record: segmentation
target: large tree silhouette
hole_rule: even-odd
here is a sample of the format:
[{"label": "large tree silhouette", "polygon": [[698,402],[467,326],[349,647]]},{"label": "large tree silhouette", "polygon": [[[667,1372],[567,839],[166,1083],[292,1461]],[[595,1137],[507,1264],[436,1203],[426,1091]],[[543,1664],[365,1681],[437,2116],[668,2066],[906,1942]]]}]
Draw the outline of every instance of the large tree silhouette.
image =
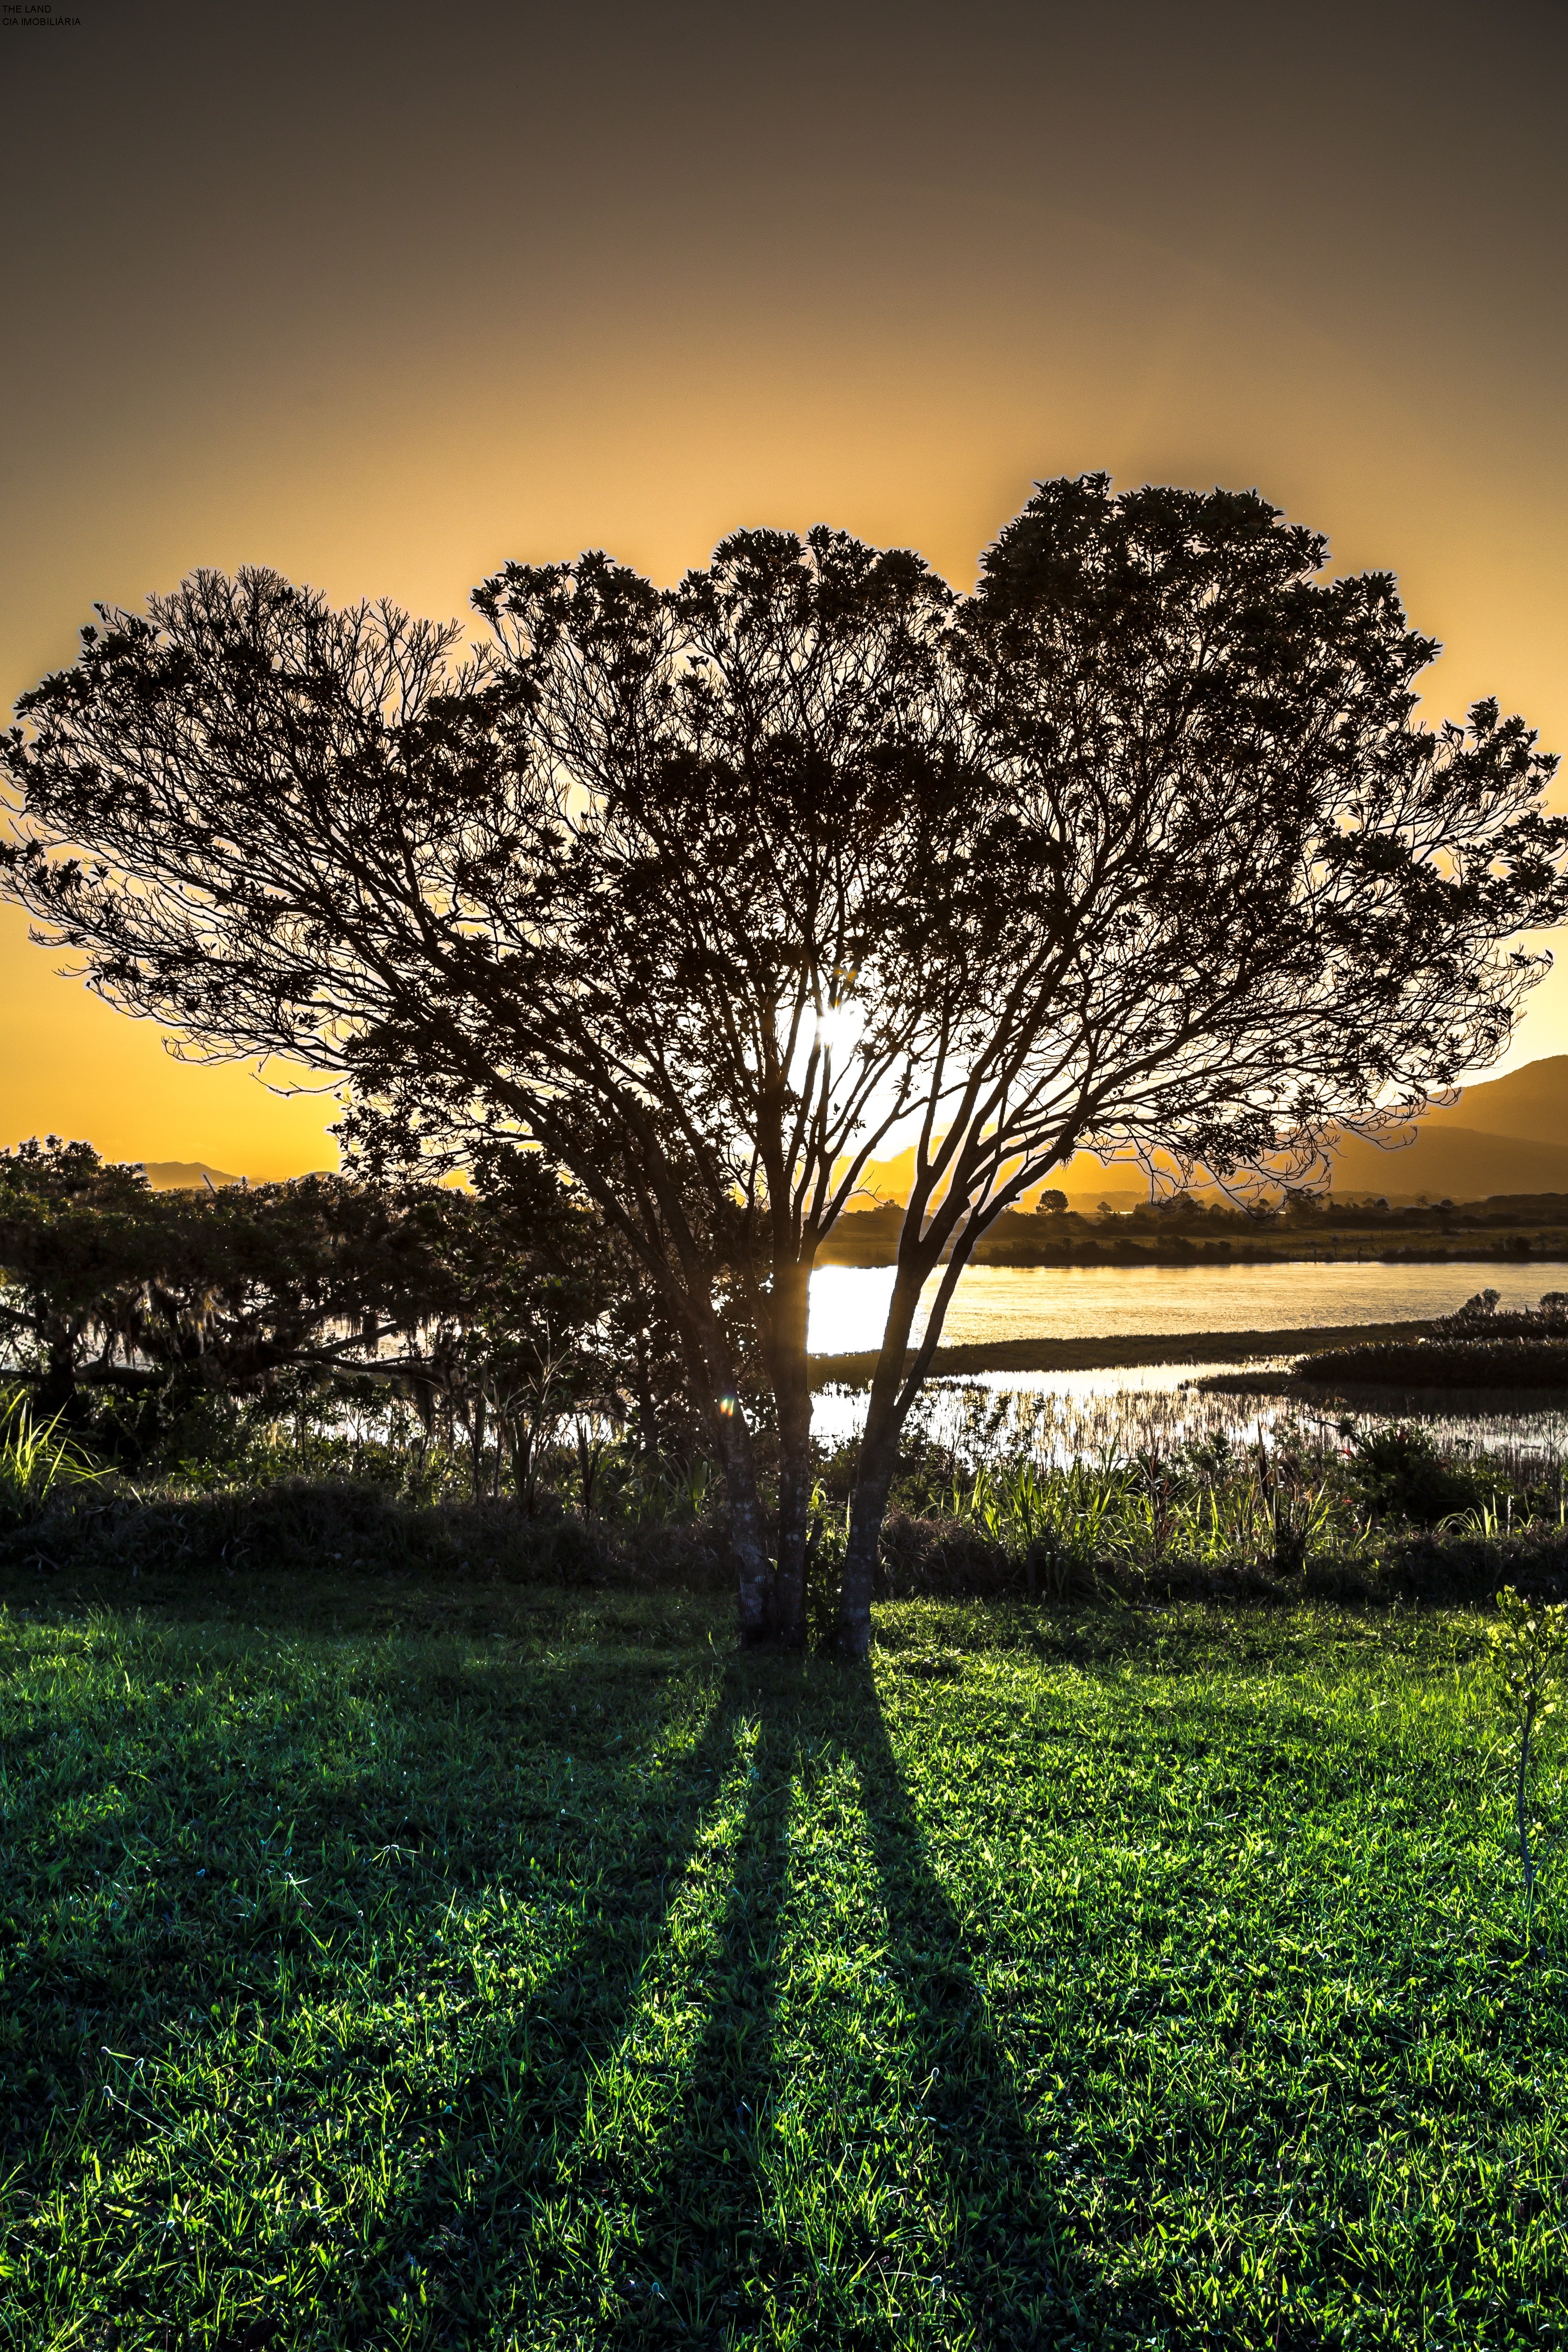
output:
[{"label": "large tree silhouette", "polygon": [[[142,619],[105,611],[75,665],[24,698],[5,757],[22,800],[11,884],[112,1001],[165,1021],[208,1053],[279,1052],[343,1076],[404,1157],[471,1155],[507,1135],[530,1137],[600,1204],[665,1302],[727,1480],[744,1633],[800,1638],[809,1454],[805,1299],[814,1256],[877,1150],[914,1139],[914,1174],[852,1508],[842,1636],[864,1652],[879,1532],[902,1430],[971,1249],[1001,1211],[1087,1142],[1237,1176],[1268,1167],[1310,1178],[1338,1127],[1389,1119],[1500,1050],[1539,963],[1509,947],[1516,932],[1562,919],[1564,829],[1539,807],[1552,765],[1521,722],[1478,703],[1465,730],[1417,724],[1414,682],[1436,648],[1409,627],[1387,577],[1324,581],[1325,544],[1251,495],[1111,490],[1095,476],[1045,486],[987,554],[975,593],[957,599],[917,560],[829,534],[741,533],[672,593],[594,555],[559,567],[509,567],[475,593],[494,641],[481,655],[384,605],[338,613],[268,573],[198,574]],[[752,1332],[777,1405],[782,1465],[777,1524],[765,1525],[742,1373]],[[934,1303],[911,1352],[921,1289],[941,1268]]]}]

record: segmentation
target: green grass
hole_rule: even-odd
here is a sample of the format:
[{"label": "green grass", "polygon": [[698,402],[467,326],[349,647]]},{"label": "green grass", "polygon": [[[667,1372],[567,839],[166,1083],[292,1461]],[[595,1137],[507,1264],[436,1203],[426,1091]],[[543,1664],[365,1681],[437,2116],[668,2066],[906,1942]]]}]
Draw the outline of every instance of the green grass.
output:
[{"label": "green grass", "polygon": [[304,1589],[143,1587],[143,1613],[16,1583],[1,1623],[0,2344],[12,2347],[256,2345],[273,2322],[276,2347],[996,2346],[1535,2346],[1568,2343],[1568,1945],[1557,1891],[1536,1918],[1544,1953],[1523,1964],[1504,1773],[1469,1691],[1474,1620],[1330,1612],[1037,1613],[921,1603],[883,1610],[871,1669],[731,1656],[724,1612],[666,1599],[386,1585],[366,1577]]}]

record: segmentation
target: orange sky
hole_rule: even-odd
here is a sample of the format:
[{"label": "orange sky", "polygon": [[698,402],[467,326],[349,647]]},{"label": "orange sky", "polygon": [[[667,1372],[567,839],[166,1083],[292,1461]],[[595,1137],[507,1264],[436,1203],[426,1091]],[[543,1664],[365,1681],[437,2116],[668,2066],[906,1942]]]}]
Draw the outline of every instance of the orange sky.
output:
[{"label": "orange sky", "polygon": [[[1447,646],[1430,691],[1438,713],[1490,691],[1568,750],[1563,646],[1565,229],[1557,108],[1568,68],[1568,18],[1557,5],[1074,6],[559,7],[483,0],[449,11],[381,0],[71,0],[81,27],[0,37],[9,91],[3,214],[7,327],[0,454],[0,691],[6,701],[70,656],[94,598],[133,604],[195,565],[265,562],[341,599],[378,593],[445,617],[507,556],[543,560],[596,543],[668,580],[737,524],[831,522],[921,549],[959,585],[1037,477],[1103,466],[1119,480],[1253,486],[1331,537],[1339,565],[1396,570],[1413,618]],[[118,1156],[200,1159],[260,1178],[334,1163],[320,1101],[279,1101],[243,1070],[194,1070],[169,1060],[155,1031],[93,1003],[0,908],[0,1142],[51,1127]],[[1568,967],[1539,991],[1507,1066],[1568,1048]]]}]

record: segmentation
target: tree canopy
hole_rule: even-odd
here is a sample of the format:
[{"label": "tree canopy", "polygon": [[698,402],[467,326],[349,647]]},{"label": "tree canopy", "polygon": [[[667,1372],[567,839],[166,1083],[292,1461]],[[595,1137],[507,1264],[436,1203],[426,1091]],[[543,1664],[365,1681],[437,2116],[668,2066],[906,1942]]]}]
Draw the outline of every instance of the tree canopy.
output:
[{"label": "tree canopy", "polygon": [[[341,612],[267,572],[197,573],[141,617],[104,609],[75,663],[23,698],[5,757],[19,798],[10,885],[112,1002],[166,1022],[203,1053],[289,1055],[348,1082],[345,1140],[386,1165],[474,1162],[526,1139],[595,1203],[669,1320],[726,1478],[745,1633],[801,1637],[810,1464],[806,1297],[815,1254],[889,1139],[914,1144],[914,1171],[853,1504],[842,1609],[847,1646],[865,1648],[875,1549],[900,1438],[963,1264],[997,1214],[1085,1145],[1219,1174],[1311,1180],[1344,1128],[1394,1120],[1500,1050],[1539,965],[1513,940],[1563,918],[1566,828],[1540,806],[1553,764],[1521,721],[1479,701],[1463,726],[1420,721],[1415,682],[1437,648],[1407,625],[1391,578],[1325,579],[1326,544],[1252,494],[1130,491],[1095,476],[1042,485],[958,597],[917,558],[830,533],[739,532],[669,592],[595,554],[557,566],[508,565],[474,593],[491,637],[478,650],[384,604]],[[779,1418],[779,1507],[768,1525],[742,1387],[752,1337]]]}]

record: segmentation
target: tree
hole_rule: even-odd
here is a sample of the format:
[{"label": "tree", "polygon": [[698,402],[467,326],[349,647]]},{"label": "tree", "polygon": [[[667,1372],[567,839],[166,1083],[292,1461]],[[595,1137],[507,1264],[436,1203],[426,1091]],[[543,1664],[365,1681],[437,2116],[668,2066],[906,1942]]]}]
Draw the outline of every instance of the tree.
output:
[{"label": "tree", "polygon": [[35,1408],[46,1419],[72,1414],[81,1378],[92,1366],[102,1379],[121,1360],[142,1312],[148,1291],[169,1257],[170,1218],[139,1168],[104,1163],[89,1144],[51,1136],[0,1151],[0,1329],[9,1367],[33,1381]]},{"label": "tree", "polygon": [[[485,1156],[480,1197],[418,1183],[313,1176],[278,1185],[154,1194],[138,1168],[105,1165],[89,1144],[47,1139],[0,1153],[0,1327],[15,1368],[33,1381],[38,1410],[78,1418],[83,1391],[112,1391],[137,1401],[143,1442],[199,1391],[253,1397],[274,1390],[284,1374],[305,1374],[319,1386],[343,1375],[367,1376],[405,1389],[430,1419],[437,1400],[468,1436],[478,1492],[487,1436],[492,1430],[525,1499],[534,1493],[539,1440],[566,1413],[607,1399],[622,1367],[609,1333],[611,1264],[601,1223],[535,1156],[510,1150]],[[622,1312],[614,1339],[635,1359],[637,1336]]]},{"label": "tree", "polygon": [[[1147,488],[1115,498],[1102,475],[1046,484],[989,551],[952,633],[974,762],[994,815],[981,835],[983,894],[954,917],[951,1027],[930,1076],[884,1342],[871,1389],[845,1565],[844,1612],[852,1647],[867,1640],[877,1541],[903,1423],[927,1371],[963,1264],[998,1213],[1084,1143],[1137,1159],[1158,1186],[1163,1160],[1229,1180],[1321,1181],[1337,1135],[1394,1126],[1504,1044],[1540,962],[1507,946],[1520,928],[1561,922],[1568,905],[1560,866],[1568,826],[1542,816],[1539,799],[1555,767],[1522,723],[1479,701],[1466,730],[1417,724],[1414,682],[1439,648],[1409,627],[1387,575],[1323,582],[1327,544],[1253,495]],[[942,1268],[920,1344],[906,1357],[922,1290]]]},{"label": "tree", "polygon": [[[74,669],[26,701],[37,737],[10,748],[35,822],[48,805],[108,855],[100,872],[50,856],[41,830],[10,864],[19,893],[41,913],[47,901],[110,999],[157,1013],[214,1052],[287,1051],[348,1076],[361,1099],[344,1125],[351,1152],[372,1129],[383,1165],[400,1130],[409,1157],[481,1153],[511,1128],[572,1172],[658,1287],[725,1476],[746,1632],[802,1630],[809,1401],[805,1357],[806,1286],[813,1256],[899,1100],[867,1129],[866,1107],[894,1056],[881,999],[866,1039],[836,1061],[826,1033],[874,949],[896,1013],[919,966],[924,782],[952,812],[962,796],[940,742],[940,621],[952,598],[922,564],[817,533],[809,549],[773,534],[743,534],[677,604],[605,561],[509,576],[504,597],[488,589],[504,657],[453,667],[454,636],[381,607],[338,614],[268,574],[199,575],[143,621],[106,614]],[[773,1578],[744,1391],[753,1329],[781,1402],[785,1574]],[[773,814],[760,856],[749,854],[759,789]],[[753,1102],[773,1129],[761,1151],[743,1132]],[[682,809],[708,815],[700,840],[679,823]],[[112,766],[125,796],[101,790]]]},{"label": "tree", "polygon": [[16,1368],[34,1381],[38,1410],[78,1417],[82,1391],[112,1390],[146,1399],[205,1388],[237,1395],[260,1393],[282,1372],[304,1369],[322,1377],[360,1362],[411,1319],[411,1292],[426,1312],[432,1293],[452,1287],[436,1250],[442,1237],[423,1194],[313,1176],[289,1185],[153,1193],[140,1168],[104,1163],[89,1144],[48,1139],[0,1153],[0,1324]]},{"label": "tree", "polygon": [[[1562,919],[1564,834],[1538,807],[1552,766],[1523,726],[1479,703],[1466,730],[1418,726],[1412,683],[1436,648],[1407,627],[1389,580],[1323,582],[1324,545],[1254,497],[1143,490],[1118,499],[1091,477],[1045,486],[987,555],[975,594],[958,600],[912,555],[872,551],[837,534],[741,533],[667,594],[595,555],[566,567],[509,567],[475,593],[495,646],[460,663],[456,636],[379,606],[339,614],[268,574],[197,575],[143,621],[108,612],[74,666],[24,698],[5,757],[23,798],[11,884],[110,999],[168,1022],[211,1053],[286,1053],[342,1076],[408,1156],[456,1156],[524,1136],[582,1186],[658,1291],[726,1475],[744,1633],[800,1636],[809,1414],[805,1303],[812,1264],[875,1150],[912,1133],[915,1169],[851,1510],[842,1609],[846,1646],[865,1649],[877,1540],[901,1433],[963,1264],[998,1214],[1087,1143],[1244,1181],[1248,1170],[1308,1181],[1344,1124],[1388,1121],[1500,1049],[1538,964],[1507,948],[1513,932]],[[779,1413],[781,1512],[770,1541],[742,1389],[750,1333]]]},{"label": "tree", "polygon": [[492,1148],[480,1158],[477,1197],[423,1187],[427,1214],[437,1219],[430,1279],[405,1297],[401,1352],[381,1358],[376,1370],[411,1391],[427,1412],[437,1399],[467,1427],[476,1496],[480,1492],[487,1433],[494,1432],[496,1486],[504,1458],[519,1497],[532,1509],[543,1449],[564,1417],[619,1413],[616,1364],[607,1329],[612,1265],[602,1222],[580,1196],[569,1194],[538,1155]]},{"label": "tree", "polygon": [[[819,530],[805,541],[768,530],[738,533],[668,597],[596,555],[563,566],[509,566],[475,593],[501,653],[498,719],[513,772],[552,802],[573,852],[556,871],[549,968],[533,978],[543,1053],[531,1046],[529,1123],[595,1192],[655,1278],[713,1400],[710,1434],[726,1471],[731,1522],[749,1529],[758,1510],[742,1392],[752,1345],[776,1412],[779,1494],[770,1575],[763,1543],[742,1549],[743,1628],[802,1641],[812,1465],[807,1339],[808,1285],[819,1246],[856,1192],[866,1163],[916,1096],[916,1074],[931,1047],[929,915],[933,879],[950,866],[971,791],[945,652],[952,595],[919,558]],[[377,1083],[395,1087],[397,1070],[384,1062]]]}]

